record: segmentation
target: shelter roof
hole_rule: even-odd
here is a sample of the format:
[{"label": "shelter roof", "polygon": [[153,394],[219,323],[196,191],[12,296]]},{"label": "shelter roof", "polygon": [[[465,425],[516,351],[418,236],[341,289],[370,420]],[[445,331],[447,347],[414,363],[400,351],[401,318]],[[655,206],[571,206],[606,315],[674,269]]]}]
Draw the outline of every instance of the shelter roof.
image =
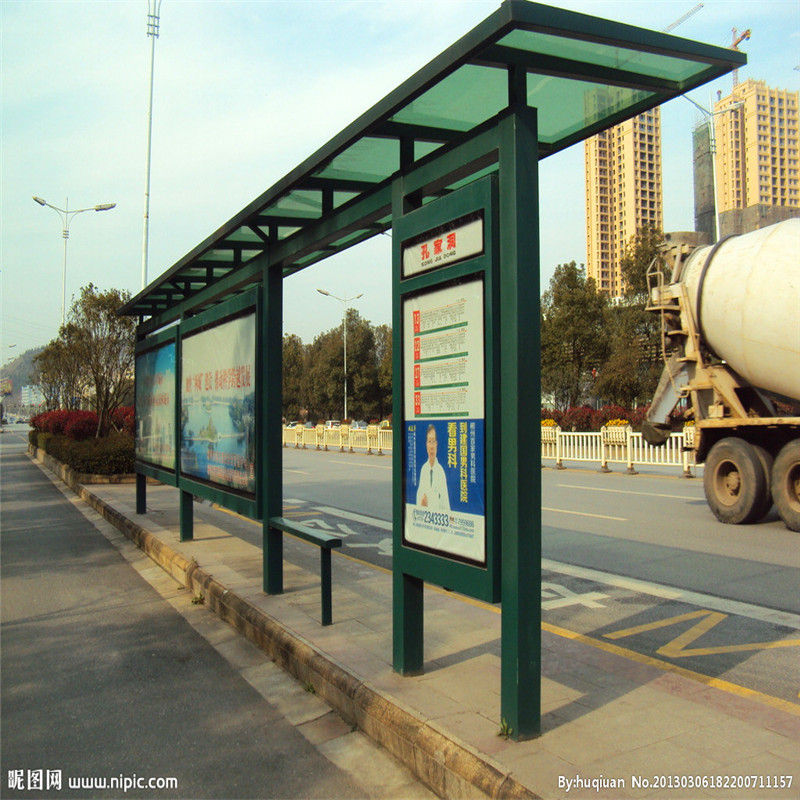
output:
[{"label": "shelter roof", "polygon": [[[513,98],[537,109],[540,159],[716,78],[746,63],[746,56],[739,52],[523,0],[505,0],[499,9],[384,98],[212,234],[124,306],[120,313],[164,320],[177,316],[184,307],[198,308],[260,281],[264,253],[269,250],[269,264],[287,275],[391,228],[391,180],[403,170],[418,165],[441,149],[453,146],[504,112]],[[455,184],[440,188],[442,193],[457,188]]]}]

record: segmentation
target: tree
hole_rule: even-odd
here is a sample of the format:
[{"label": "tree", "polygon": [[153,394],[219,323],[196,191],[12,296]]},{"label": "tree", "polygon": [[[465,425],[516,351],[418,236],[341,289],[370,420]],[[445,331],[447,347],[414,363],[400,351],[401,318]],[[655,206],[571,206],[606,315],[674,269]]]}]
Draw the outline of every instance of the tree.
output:
[{"label": "tree", "polygon": [[106,436],[112,427],[112,415],[124,402],[129,395],[132,381],[135,353],[135,337],[136,323],[135,318],[117,315],[118,309],[130,299],[130,292],[113,289],[102,292],[91,283],[81,289],[80,297],[72,304],[68,325],[63,327],[59,338],[80,363],[91,389],[90,401],[98,416],[97,436]]},{"label": "tree", "polygon": [[307,408],[307,355],[306,348],[298,335],[288,334],[283,337],[282,359],[283,387],[282,407],[284,417],[288,420],[296,420],[302,418],[302,411]]},{"label": "tree", "polygon": [[573,262],[557,266],[549,287],[542,298],[541,316],[542,392],[554,395],[556,406],[563,409],[577,405],[587,393],[592,379],[592,372],[606,360],[609,350],[604,328],[606,297],[597,291],[595,280],[586,278],[584,267]]},{"label": "tree", "polygon": [[645,226],[637,231],[628,244],[620,264],[627,291],[619,303],[609,309],[606,323],[611,349],[608,361],[603,366],[595,386],[596,392],[610,402],[630,406],[649,402],[656,388],[663,364],[661,358],[660,321],[657,316],[645,310],[648,298],[647,272],[654,259],[659,258],[659,246],[663,240],[663,233],[650,226]]},{"label": "tree", "polygon": [[375,330],[375,359],[377,366],[377,376],[379,395],[379,408],[376,418],[382,419],[390,415],[392,411],[393,350],[393,335],[391,325],[379,325]]}]

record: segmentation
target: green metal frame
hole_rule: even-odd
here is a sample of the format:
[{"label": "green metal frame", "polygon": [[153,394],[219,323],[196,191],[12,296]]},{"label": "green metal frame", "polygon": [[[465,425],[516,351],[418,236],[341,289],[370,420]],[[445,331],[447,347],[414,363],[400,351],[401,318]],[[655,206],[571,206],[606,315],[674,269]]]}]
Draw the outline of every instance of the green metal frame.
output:
[{"label": "green metal frame", "polygon": [[[443,198],[395,219],[393,230],[393,329],[397,332],[393,354],[393,372],[397,389],[393,393],[393,419],[402,423],[393,425],[394,570],[491,602],[500,600],[499,540],[496,511],[498,461],[495,440],[499,421],[496,416],[497,404],[491,377],[496,373],[499,311],[497,280],[498,256],[497,225],[497,182],[495,176],[486,176]],[[423,291],[479,276],[483,280],[484,294],[485,458],[486,565],[480,566],[404,545],[404,430],[403,388],[404,383],[402,310],[404,300]],[[405,279],[401,277],[402,244],[416,235],[477,211],[483,211],[484,227],[484,253],[467,260]],[[448,158],[441,164],[446,170]]]}]

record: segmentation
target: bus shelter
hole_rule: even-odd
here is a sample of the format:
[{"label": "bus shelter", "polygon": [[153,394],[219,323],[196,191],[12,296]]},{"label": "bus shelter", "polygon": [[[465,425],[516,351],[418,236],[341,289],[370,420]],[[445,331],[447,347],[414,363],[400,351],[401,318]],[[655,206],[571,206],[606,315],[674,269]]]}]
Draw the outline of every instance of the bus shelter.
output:
[{"label": "bus shelter", "polygon": [[540,723],[541,539],[540,437],[518,438],[516,420],[536,415],[540,404],[539,261],[539,160],[743,65],[747,58],[738,52],[522,0],[505,0],[498,10],[416,73],[192,250],[125,305],[120,313],[138,317],[136,372],[137,512],[144,513],[147,475],[180,489],[182,540],[192,537],[192,497],[202,497],[263,522],[263,590],[272,595],[283,591],[281,402],[283,278],[382,232],[392,230],[394,363],[393,404],[393,662],[395,671],[408,676],[423,671],[423,588],[425,581],[502,605],[501,717],[514,739],[538,735]]}]

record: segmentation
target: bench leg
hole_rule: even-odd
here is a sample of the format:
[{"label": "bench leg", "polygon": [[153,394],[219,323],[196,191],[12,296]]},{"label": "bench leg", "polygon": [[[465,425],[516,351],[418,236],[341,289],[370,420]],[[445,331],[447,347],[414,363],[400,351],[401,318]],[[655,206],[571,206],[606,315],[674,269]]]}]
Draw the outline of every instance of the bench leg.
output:
[{"label": "bench leg", "polygon": [[331,560],[331,550],[326,548],[320,548],[321,596],[321,625],[327,626],[332,624],[332,583]]}]

